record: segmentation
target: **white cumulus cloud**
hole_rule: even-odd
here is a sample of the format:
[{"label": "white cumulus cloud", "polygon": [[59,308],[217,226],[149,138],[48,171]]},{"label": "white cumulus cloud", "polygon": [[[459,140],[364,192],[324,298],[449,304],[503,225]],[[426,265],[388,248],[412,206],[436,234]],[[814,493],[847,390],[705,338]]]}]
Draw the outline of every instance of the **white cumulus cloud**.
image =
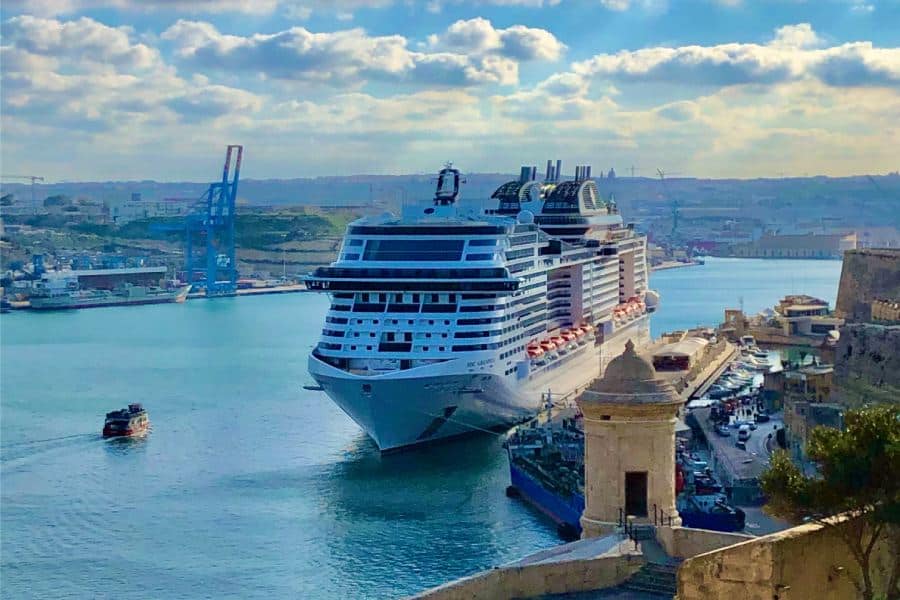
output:
[{"label": "white cumulus cloud", "polygon": [[778,28],[772,41],[766,44],[732,43],[709,46],[692,45],[676,47],[654,47],[608,54],[598,54],[591,59],[573,64],[573,70],[583,76],[641,82],[660,82],[683,85],[700,84],[721,86],[758,83],[765,84],[814,78],[835,86],[900,85],[900,48],[876,48],[869,42],[855,42],[824,48],[820,39],[808,23]]},{"label": "white cumulus cloud", "polygon": [[301,26],[273,33],[238,36],[222,33],[210,23],[180,20],[161,34],[162,39],[171,43],[177,56],[195,68],[228,72],[242,71],[282,80],[325,83],[336,87],[356,86],[372,80],[427,85],[466,86],[486,84],[512,85],[518,82],[518,61],[555,59],[562,51],[563,45],[546,31],[518,26],[496,31],[487,20],[478,19],[468,22],[456,22],[442,35],[432,38],[427,51],[411,51],[407,38],[400,35],[373,36],[358,28],[331,32],[312,32]]}]

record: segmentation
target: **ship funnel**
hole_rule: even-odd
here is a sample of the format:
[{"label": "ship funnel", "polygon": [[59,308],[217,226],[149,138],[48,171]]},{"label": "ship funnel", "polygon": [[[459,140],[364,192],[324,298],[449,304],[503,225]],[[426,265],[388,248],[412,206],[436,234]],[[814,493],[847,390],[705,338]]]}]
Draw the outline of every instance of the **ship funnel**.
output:
[{"label": "ship funnel", "polygon": [[536,166],[532,166],[531,169],[531,175],[530,180],[534,181],[536,178],[537,168]]},{"label": "ship funnel", "polygon": [[551,180],[552,168],[552,160],[548,159],[547,162],[546,172],[545,176],[545,180],[549,181]]},{"label": "ship funnel", "polygon": [[519,183],[523,183],[529,180],[531,175],[531,171],[532,171],[531,167],[526,166],[522,166],[520,169]]},{"label": "ship funnel", "polygon": [[585,179],[591,179],[591,167],[592,166],[588,165],[586,167],[586,172]]},{"label": "ship funnel", "polygon": [[558,159],[556,162],[556,165],[554,181],[559,181],[561,174],[561,167],[562,161]]}]

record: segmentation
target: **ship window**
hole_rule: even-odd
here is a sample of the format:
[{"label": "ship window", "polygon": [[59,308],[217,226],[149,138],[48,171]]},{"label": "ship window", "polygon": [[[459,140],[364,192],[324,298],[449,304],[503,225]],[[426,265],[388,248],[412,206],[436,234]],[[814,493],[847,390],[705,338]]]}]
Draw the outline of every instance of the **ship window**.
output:
[{"label": "ship window", "polygon": [[480,261],[493,260],[494,256],[493,254],[469,254],[465,256],[467,261]]},{"label": "ship window", "polygon": [[379,261],[460,261],[465,240],[428,239],[424,240],[419,240],[369,240],[363,255],[364,260]]},{"label": "ship window", "polygon": [[347,240],[346,245],[347,246],[360,246],[363,244],[363,240],[358,238],[354,238],[356,239],[351,239]]},{"label": "ship window", "polygon": [[494,239],[474,239],[469,241],[469,246],[494,246],[498,240]]},{"label": "ship window", "polygon": [[354,260],[359,260],[360,256],[358,253],[346,253],[342,255],[341,259],[349,261]]},{"label": "ship window", "polygon": [[362,391],[365,393],[370,393],[371,391],[371,384],[363,384],[362,387]]},{"label": "ship window", "polygon": [[423,351],[429,351],[429,347],[428,346],[424,346],[423,349]]}]

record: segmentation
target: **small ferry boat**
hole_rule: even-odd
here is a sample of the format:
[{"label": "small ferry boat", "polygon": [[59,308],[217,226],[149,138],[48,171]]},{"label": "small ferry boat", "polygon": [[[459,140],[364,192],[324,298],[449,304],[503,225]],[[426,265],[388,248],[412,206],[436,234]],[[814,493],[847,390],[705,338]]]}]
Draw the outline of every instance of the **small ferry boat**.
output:
[{"label": "small ferry boat", "polygon": [[149,418],[147,412],[140,403],[131,403],[127,408],[110,412],[106,414],[106,418],[103,430],[103,437],[129,437],[141,435],[147,432],[149,428]]}]

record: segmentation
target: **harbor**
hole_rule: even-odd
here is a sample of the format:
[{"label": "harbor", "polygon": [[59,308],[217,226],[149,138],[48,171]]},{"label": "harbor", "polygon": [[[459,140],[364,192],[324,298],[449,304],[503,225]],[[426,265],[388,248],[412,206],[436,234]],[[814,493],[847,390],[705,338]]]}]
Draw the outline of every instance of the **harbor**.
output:
[{"label": "harbor", "polygon": [[[410,594],[559,544],[555,523],[520,501],[505,497],[509,468],[501,437],[488,434],[384,458],[351,420],[318,392],[304,390],[306,355],[316,342],[328,301],[318,294],[263,295],[250,302],[225,298],[174,306],[162,305],[35,314],[26,311],[2,315],[3,404],[0,487],[4,508],[4,589],[9,595],[76,596],[108,589],[126,577],[142,595],[191,596],[200,580],[209,594],[246,596],[389,597]],[[654,273],[653,284],[665,300],[652,322],[653,337],[712,321],[742,293],[748,310],[761,310],[791,290],[796,271],[805,272],[804,290],[833,302],[840,264],[818,261],[783,261],[774,271],[762,261],[713,260],[699,267]],[[143,440],[111,445],[103,442],[98,428],[104,413],[125,404],[124,400],[143,402],[152,415],[153,432]],[[698,300],[694,278],[711,281],[708,293]],[[108,514],[129,515],[128,527],[109,524]],[[440,539],[443,543],[422,545],[423,539]],[[121,556],[134,566],[123,572]]]}]

